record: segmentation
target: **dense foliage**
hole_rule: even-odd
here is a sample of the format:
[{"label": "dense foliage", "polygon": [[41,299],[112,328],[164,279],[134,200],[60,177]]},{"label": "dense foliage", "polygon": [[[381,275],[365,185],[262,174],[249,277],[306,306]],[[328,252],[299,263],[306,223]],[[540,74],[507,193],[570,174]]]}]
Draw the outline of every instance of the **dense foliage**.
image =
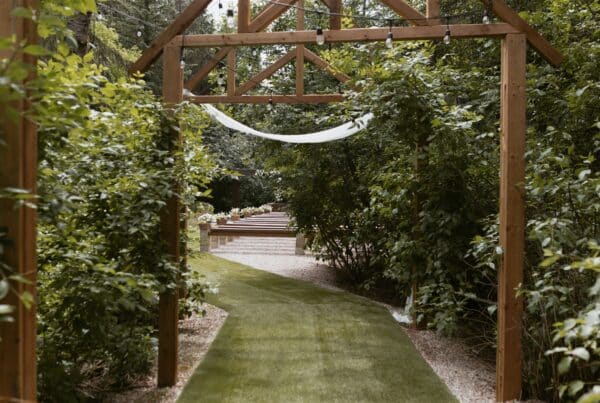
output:
[{"label": "dense foliage", "polygon": [[[269,173],[264,177],[247,177],[242,192],[248,205],[258,205],[273,197],[286,199],[299,228],[311,235],[313,247],[359,291],[402,303],[416,286],[415,311],[420,325],[470,339],[474,349],[492,360],[495,347],[497,265],[503,251],[498,246],[499,94],[499,43],[494,40],[453,41],[449,46],[438,43],[402,43],[387,51],[382,44],[308,47],[354,78],[347,102],[340,106],[232,106],[228,112],[252,126],[280,133],[311,132],[370,111],[376,115],[369,129],[349,139],[323,145],[295,146],[256,142],[214,126],[205,130],[209,146],[224,170],[213,184],[219,209],[228,210],[232,204],[217,188],[247,171]],[[167,0],[99,1],[101,18],[92,18],[90,46],[85,46],[85,29],[72,35],[66,28],[67,22],[96,8],[92,0],[45,1],[39,31],[53,56],[41,47],[25,48],[28,53],[45,57],[38,80],[28,85],[35,96],[41,138],[40,185],[40,386],[47,400],[84,399],[107,387],[120,386],[148,368],[154,342],[156,295],[163,287],[173,287],[174,266],[162,255],[157,233],[158,214],[174,180],[192,185],[181,196],[191,208],[208,195],[203,190],[213,170],[194,130],[204,125],[188,110],[180,113],[186,140],[180,166],[166,156],[173,122],[142,81],[123,78],[124,68],[186,2]],[[518,291],[525,298],[524,365],[525,396],[553,401],[596,402],[600,393],[600,180],[598,157],[600,153],[600,3],[596,0],[577,2],[562,0],[507,1],[566,55],[559,70],[551,67],[531,50],[528,55],[527,238],[525,281]],[[6,102],[27,96],[21,81],[33,68],[14,59],[0,69],[0,101],[9,113]],[[264,47],[238,51],[238,80],[245,81],[288,49]],[[361,15],[391,18],[391,11],[368,2],[348,1],[343,6],[355,18],[343,18],[345,27],[373,25]],[[280,70],[251,93],[290,93],[294,89],[294,64]],[[325,73],[307,64],[306,92],[336,92],[339,84]],[[480,1],[443,2],[443,13],[458,15],[471,12],[478,21],[482,12]],[[203,51],[186,52],[186,74],[209,56]],[[296,17],[290,11],[274,24],[274,30],[292,29]],[[306,14],[306,27],[325,25],[325,15]],[[215,89],[217,70],[196,89],[197,93]],[[211,32],[213,20],[201,19],[189,32]],[[7,290],[5,278],[11,274],[8,267],[0,266],[0,301]],[[159,63],[148,75],[155,93],[160,86]],[[1,195],[28,201],[23,189],[7,189]],[[75,50],[97,49],[85,57],[71,55],[65,43]],[[0,50],[21,46],[8,39],[1,39]],[[12,308],[0,304],[1,321]],[[26,9],[17,12],[31,19]]]},{"label": "dense foliage", "polygon": [[[174,182],[206,185],[212,165],[203,152],[198,133],[189,131],[185,141],[183,164],[176,165],[169,151],[174,121],[140,81],[124,79],[111,83],[102,74],[101,68],[65,51],[42,65],[39,71],[43,96],[37,105],[40,128],[40,214],[38,252],[39,258],[40,325],[39,334],[40,393],[47,400],[58,400],[61,395],[69,395],[85,381],[99,388],[99,380],[123,384],[132,376],[148,369],[154,350],[153,327],[156,323],[158,293],[176,285],[177,268],[163,252],[159,229],[159,217],[166,200],[172,195]],[[197,189],[185,189],[183,196],[190,193],[190,200],[195,200]],[[196,127],[199,121],[188,123]]]},{"label": "dense foliage", "polygon": [[[495,327],[497,266],[500,256],[497,226],[498,179],[499,43],[487,40],[453,41],[448,47],[441,44],[400,44],[388,51],[380,45],[340,46],[320,52],[341,70],[353,75],[361,91],[351,95],[343,110],[329,109],[329,114],[348,118],[370,110],[376,117],[367,131],[335,144],[308,146],[266,145],[272,168],[280,170],[287,199],[300,228],[314,235],[313,246],[359,290],[401,302],[411,294],[411,286],[417,283],[416,312],[420,324],[446,333],[467,336],[476,350],[493,359],[496,338]],[[568,1],[541,1],[514,5],[565,53],[565,64],[559,69],[551,68],[532,51],[528,67],[529,107],[527,190],[527,246],[526,279],[519,292],[526,298],[524,379],[526,396],[551,400],[593,400],[592,391],[600,375],[598,289],[598,256],[600,193],[597,156],[600,150],[598,44],[600,29],[596,18],[600,5],[596,0],[576,8]],[[264,118],[272,130],[313,129],[313,109],[278,106],[274,115]],[[471,5],[456,3],[448,13],[473,10]]]},{"label": "dense foliage", "polygon": [[[94,63],[95,54],[76,55],[71,48],[74,40],[65,26],[79,12],[95,11],[93,2],[59,4],[48,1],[42,11],[46,23],[40,24],[39,31],[50,51],[38,46],[25,49],[41,58],[37,67],[37,77],[27,84],[27,94],[18,83],[24,76],[11,72],[20,67],[27,73],[32,67],[14,61],[8,70],[15,84],[5,92],[28,97],[34,103],[30,116],[39,125],[38,276],[38,358],[40,399],[47,401],[73,402],[99,398],[108,391],[128,384],[147,373],[156,355],[156,334],[159,292],[185,284],[188,298],[182,301],[182,314],[198,311],[207,287],[203,280],[185,273],[181,280],[176,279],[181,266],[165,254],[160,234],[159,216],[169,197],[178,196],[187,211],[193,211],[197,200],[206,194],[206,187],[215,172],[215,164],[203,146],[200,132],[204,125],[204,117],[196,107],[183,104],[175,111],[167,110],[142,79],[124,77],[120,72]],[[173,142],[175,131],[180,131],[183,141],[180,147]],[[0,299],[7,292],[4,280],[0,289]],[[33,18],[29,10],[18,10],[26,18]],[[18,196],[26,191],[13,189]],[[22,301],[30,302],[25,294]]]}]

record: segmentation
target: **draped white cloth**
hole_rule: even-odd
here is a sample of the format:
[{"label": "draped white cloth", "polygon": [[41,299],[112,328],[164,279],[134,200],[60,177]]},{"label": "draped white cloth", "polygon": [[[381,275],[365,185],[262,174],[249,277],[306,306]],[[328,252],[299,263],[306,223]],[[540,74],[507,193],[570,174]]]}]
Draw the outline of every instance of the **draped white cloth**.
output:
[{"label": "draped white cloth", "polygon": [[374,115],[370,113],[358,118],[353,122],[349,122],[334,128],[314,133],[296,135],[274,134],[261,132],[245,125],[228,116],[213,106],[203,103],[203,107],[211,118],[225,126],[233,130],[247,134],[267,139],[290,143],[322,143],[345,138],[350,136],[364,129]]}]

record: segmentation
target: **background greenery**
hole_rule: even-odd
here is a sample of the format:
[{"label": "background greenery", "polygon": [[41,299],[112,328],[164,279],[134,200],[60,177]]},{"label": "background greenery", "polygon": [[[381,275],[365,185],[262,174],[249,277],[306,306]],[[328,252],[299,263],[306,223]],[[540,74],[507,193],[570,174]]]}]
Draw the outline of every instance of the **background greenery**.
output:
[{"label": "background greenery", "polygon": [[[157,62],[144,81],[125,78],[125,68],[188,1],[158,0],[98,1],[63,0],[45,2],[39,21],[45,48],[29,47],[26,52],[42,56],[38,79],[28,84],[40,126],[40,385],[47,401],[73,395],[73,400],[97,398],[108,388],[121,386],[146,370],[152,357],[156,294],[162,287],[173,286],[173,268],[158,250],[157,216],[173,179],[191,184],[181,196],[191,209],[208,196],[207,186],[215,191],[212,202],[228,211],[228,192],[219,192],[218,184],[230,181],[246,170],[270,173],[264,177],[246,178],[245,204],[260,205],[269,198],[286,200],[299,227],[313,236],[313,246],[358,291],[403,304],[414,281],[418,284],[416,311],[421,325],[465,338],[476,352],[493,361],[495,345],[496,280],[499,255],[497,223],[499,151],[499,42],[495,40],[452,41],[448,47],[440,43],[398,43],[389,51],[381,44],[308,46],[352,77],[356,92],[343,86],[348,101],[341,105],[230,106],[225,111],[255,128],[284,133],[311,132],[370,111],[376,115],[369,129],[349,139],[328,144],[295,146],[251,140],[214,125],[206,127],[201,114],[186,105],[179,115],[186,135],[186,163],[176,167],[165,155],[173,119],[159,104],[161,63]],[[558,69],[552,68],[533,51],[528,52],[527,244],[525,281],[519,291],[526,299],[524,346],[524,396],[552,401],[593,401],[600,370],[600,251],[600,177],[597,170],[600,141],[600,36],[599,1],[515,0],[507,2],[563,52],[566,62]],[[0,103],[10,113],[7,102],[27,95],[20,82],[32,67],[4,59],[0,72]],[[238,76],[241,83],[286,52],[288,47],[263,47],[238,51]],[[345,1],[345,27],[375,25],[361,16],[392,17],[390,11],[374,2]],[[251,93],[293,93],[295,68],[292,63]],[[466,14],[452,22],[480,22],[483,9],[480,1],[442,2],[444,14]],[[340,89],[336,80],[307,64],[306,92],[335,92]],[[221,15],[199,19],[188,33],[223,31]],[[201,50],[185,52],[187,76],[210,55]],[[215,83],[222,66],[194,90],[199,93],[223,91]],[[292,29],[296,17],[291,10],[273,25],[273,29]],[[306,27],[325,25],[325,17],[308,13]],[[2,195],[28,200],[22,190],[7,189]],[[3,37],[0,48],[11,49],[21,45]],[[8,291],[2,280],[12,273],[3,265],[0,295]],[[204,128],[206,149],[199,144],[198,127]],[[0,304],[2,319],[11,310]],[[307,8],[322,7],[316,2],[307,1]]]}]

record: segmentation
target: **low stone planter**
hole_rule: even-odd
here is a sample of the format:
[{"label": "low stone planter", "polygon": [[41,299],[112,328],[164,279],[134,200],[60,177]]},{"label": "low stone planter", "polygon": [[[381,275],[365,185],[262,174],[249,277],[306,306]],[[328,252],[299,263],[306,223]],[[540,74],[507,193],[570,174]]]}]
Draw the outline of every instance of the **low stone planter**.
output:
[{"label": "low stone planter", "polygon": [[220,218],[216,220],[217,224],[220,225],[225,225],[227,223],[227,219],[225,218]]},{"label": "low stone planter", "polygon": [[231,219],[233,220],[231,221],[238,221],[240,220],[240,216],[238,215],[232,215]]}]

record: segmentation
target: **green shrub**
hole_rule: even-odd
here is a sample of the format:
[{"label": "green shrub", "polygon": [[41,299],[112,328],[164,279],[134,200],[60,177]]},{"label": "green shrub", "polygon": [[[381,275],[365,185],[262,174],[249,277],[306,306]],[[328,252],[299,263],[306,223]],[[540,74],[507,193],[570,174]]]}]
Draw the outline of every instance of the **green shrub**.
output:
[{"label": "green shrub", "polygon": [[[123,78],[111,83],[103,74],[103,68],[89,63],[90,55],[83,60],[60,47],[60,53],[40,66],[41,97],[36,106],[36,117],[40,124],[39,215],[39,360],[39,395],[46,401],[75,401],[91,397],[108,387],[120,387],[148,370],[156,351],[155,329],[156,325],[158,293],[176,285],[175,276],[177,269],[165,253],[160,236],[159,217],[166,200],[173,194],[173,183],[183,183],[180,199],[185,203],[192,202],[207,182],[213,165],[202,149],[197,129],[203,117],[194,118],[189,105],[177,116],[182,119],[183,153],[177,165],[169,150],[175,119],[145,87],[144,81]],[[192,296],[197,300],[202,298],[204,286]]]}]

